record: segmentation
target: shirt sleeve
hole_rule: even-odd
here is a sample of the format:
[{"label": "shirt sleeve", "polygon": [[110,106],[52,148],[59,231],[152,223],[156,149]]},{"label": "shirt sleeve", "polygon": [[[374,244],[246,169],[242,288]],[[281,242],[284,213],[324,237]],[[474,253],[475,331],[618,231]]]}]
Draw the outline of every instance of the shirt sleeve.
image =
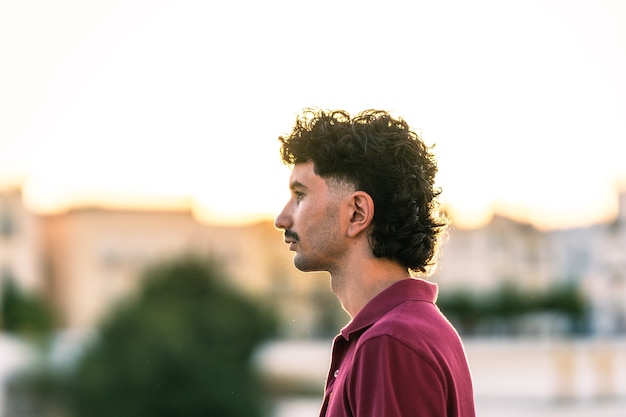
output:
[{"label": "shirt sleeve", "polygon": [[364,342],[356,353],[352,370],[346,380],[346,395],[355,417],[443,417],[447,417],[445,387],[445,379],[432,359],[428,360],[425,355],[420,354],[392,336],[382,335]]}]

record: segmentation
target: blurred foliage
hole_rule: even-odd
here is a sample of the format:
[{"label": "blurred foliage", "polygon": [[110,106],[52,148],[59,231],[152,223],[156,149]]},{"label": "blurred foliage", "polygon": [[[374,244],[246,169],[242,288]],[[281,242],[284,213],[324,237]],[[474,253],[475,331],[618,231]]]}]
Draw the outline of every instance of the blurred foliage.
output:
[{"label": "blurred foliage", "polygon": [[136,298],[119,308],[101,327],[98,340],[86,351],[69,386],[72,416],[107,417],[212,416],[229,417],[262,415],[262,396],[258,380],[252,368],[250,359],[254,348],[274,332],[275,320],[270,313],[225,285],[226,279],[216,262],[189,257],[151,268],[142,279],[145,285]]},{"label": "blurred foliage", "polygon": [[331,292],[329,287],[324,287],[318,287],[311,295],[311,302],[314,311],[318,314],[315,327],[311,336],[314,338],[332,338],[337,335],[341,328],[345,326],[351,318],[343,308],[336,295]]},{"label": "blurred foliage", "polygon": [[61,376],[47,367],[41,365],[12,375],[6,382],[5,390],[6,396],[4,415],[9,417],[70,417],[67,411],[67,385]]},{"label": "blurred foliage", "polygon": [[39,344],[45,342],[48,338],[53,330],[55,325],[55,319],[52,308],[41,298],[34,294],[24,292],[17,286],[11,277],[5,276],[2,280],[2,287],[0,290],[0,330],[20,336]]},{"label": "blurred foliage", "polygon": [[491,291],[481,293],[477,293],[465,288],[440,293],[437,304],[443,313],[465,334],[477,333],[489,328],[488,323],[498,322],[500,331],[504,328],[511,328],[520,318],[534,315],[538,317],[546,313],[564,318],[569,324],[570,332],[580,332],[589,309],[587,302],[580,292],[575,286],[567,284],[553,286],[543,291],[534,291],[522,288],[506,280],[503,284]]}]

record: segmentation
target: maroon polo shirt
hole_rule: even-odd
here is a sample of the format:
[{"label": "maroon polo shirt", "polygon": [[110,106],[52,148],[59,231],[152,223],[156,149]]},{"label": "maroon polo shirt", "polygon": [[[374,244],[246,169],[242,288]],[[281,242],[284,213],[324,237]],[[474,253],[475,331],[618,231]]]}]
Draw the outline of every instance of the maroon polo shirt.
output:
[{"label": "maroon polo shirt", "polygon": [[324,400],[320,413],[320,417],[391,417],[400,416],[423,417],[475,417],[472,381],[463,346],[456,331],[435,305],[438,287],[434,284],[420,279],[408,279],[395,283],[372,299],[341,332],[334,340],[331,364],[326,384]]}]

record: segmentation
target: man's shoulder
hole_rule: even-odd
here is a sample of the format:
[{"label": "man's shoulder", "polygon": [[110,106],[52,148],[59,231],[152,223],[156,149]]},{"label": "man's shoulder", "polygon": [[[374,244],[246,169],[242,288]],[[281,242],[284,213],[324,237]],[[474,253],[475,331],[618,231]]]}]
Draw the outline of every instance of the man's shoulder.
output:
[{"label": "man's shoulder", "polygon": [[361,344],[377,338],[393,338],[414,350],[423,350],[432,351],[433,347],[439,349],[442,345],[446,346],[455,345],[460,342],[457,332],[439,310],[437,306],[432,303],[420,300],[406,300],[393,307],[372,324],[360,337]]}]

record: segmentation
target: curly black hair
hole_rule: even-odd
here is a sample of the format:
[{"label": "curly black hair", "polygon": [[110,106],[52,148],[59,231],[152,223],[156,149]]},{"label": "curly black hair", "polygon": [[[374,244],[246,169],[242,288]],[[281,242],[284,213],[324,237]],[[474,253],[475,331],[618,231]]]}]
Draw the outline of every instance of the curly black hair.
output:
[{"label": "curly black hair", "polygon": [[285,164],[291,166],[300,162],[313,161],[315,173],[323,178],[349,182],[372,197],[374,205],[373,227],[369,236],[374,256],[393,259],[410,270],[425,273],[434,265],[439,242],[447,227],[447,220],[438,209],[439,205],[437,199],[442,191],[433,184],[438,167],[431,150],[402,118],[393,118],[388,112],[380,110],[366,110],[352,117],[345,110],[327,110],[306,109],[297,117],[295,126],[288,136],[279,136],[281,157]]}]

